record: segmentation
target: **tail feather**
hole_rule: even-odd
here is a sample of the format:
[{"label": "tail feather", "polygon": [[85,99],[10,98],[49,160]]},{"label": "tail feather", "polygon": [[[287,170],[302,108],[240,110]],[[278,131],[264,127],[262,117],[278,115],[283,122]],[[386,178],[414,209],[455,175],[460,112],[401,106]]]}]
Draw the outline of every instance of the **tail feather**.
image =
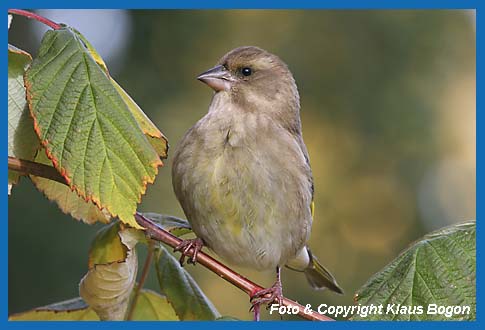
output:
[{"label": "tail feather", "polygon": [[314,257],[309,249],[307,249],[310,257],[310,261],[308,267],[304,271],[307,280],[313,289],[320,290],[327,288],[339,294],[343,294],[343,291],[332,274],[323,266],[319,263],[317,259]]}]

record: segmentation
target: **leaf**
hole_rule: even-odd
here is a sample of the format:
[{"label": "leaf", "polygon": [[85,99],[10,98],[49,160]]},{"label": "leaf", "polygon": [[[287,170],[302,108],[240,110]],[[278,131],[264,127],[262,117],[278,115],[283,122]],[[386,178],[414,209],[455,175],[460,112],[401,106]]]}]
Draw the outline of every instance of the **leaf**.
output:
[{"label": "leaf", "polygon": [[178,261],[171,255],[167,251],[164,247],[160,245],[157,255],[158,260],[156,267],[157,276],[161,290],[173,307],[180,320],[216,320],[220,315],[212,303],[205,295],[194,280],[186,270],[181,267]]},{"label": "leaf", "polygon": [[7,318],[11,321],[90,321],[99,320],[99,318],[95,312],[80,298],[76,298],[65,301],[38,308],[28,311],[11,315]]},{"label": "leaf", "polygon": [[98,207],[106,209],[111,215],[136,228],[140,228],[134,218],[137,203],[145,192],[147,183],[153,183],[158,170],[162,163],[159,157],[144,135],[129,109],[104,71],[93,58],[78,34],[68,27],[64,27],[58,30],[46,32],[41,44],[38,57],[33,61],[25,76],[29,107],[34,120],[34,128],[55,167],[66,179],[70,187],[87,200],[93,201]]},{"label": "leaf", "polygon": [[[78,321],[98,321],[100,320],[96,312],[83,301],[81,297],[73,299],[24,312],[11,315],[7,318],[11,321],[25,321],[29,320],[36,321],[61,321],[65,320]],[[150,290],[141,289],[133,315],[133,320],[146,321],[179,321],[172,307],[164,296]]]},{"label": "leaf", "polygon": [[218,318],[214,321],[239,321],[241,320],[234,317],[230,316],[222,316]]},{"label": "leaf", "polygon": [[[69,214],[74,218],[89,224],[93,224],[99,221],[103,223],[108,223],[112,217],[106,209],[99,209],[92,201],[83,199],[74,191],[70,187],[58,182],[48,179],[31,175],[30,177],[36,187],[50,200],[55,201],[61,210],[65,213]],[[52,161],[47,156],[44,149],[42,149],[35,158],[36,162],[52,166]]]},{"label": "leaf", "polygon": [[107,264],[117,262],[121,262],[125,260],[127,256],[128,248],[125,244],[122,243],[119,233],[121,229],[120,222],[116,221],[111,224],[106,226],[105,226],[98,231],[89,251],[88,265],[90,269],[99,264]]},{"label": "leaf", "polygon": [[168,302],[167,298],[153,291],[146,289],[142,289],[138,298],[133,315],[132,320],[157,320],[178,321],[179,319],[170,303]]},{"label": "leaf", "polygon": [[125,102],[135,119],[146,136],[148,140],[159,156],[163,159],[167,158],[168,152],[168,140],[163,134],[151,121],[142,110],[126,92],[109,74],[108,69],[103,59],[90,43],[76,29],[72,29],[84,43],[93,58],[101,68],[110,78],[111,82]]},{"label": "leaf", "polygon": [[118,91],[120,95],[123,99],[129,108],[134,117],[137,121],[148,140],[157,153],[162,159],[166,159],[168,155],[168,140],[163,134],[153,123],[146,115],[142,110],[114,79],[111,78],[111,81]]},{"label": "leaf", "polygon": [[[476,225],[475,220],[445,228],[425,236],[410,247],[381,271],[369,280],[358,292],[355,297],[356,302],[363,305],[383,305],[383,314],[375,313],[371,314],[366,317],[354,316],[353,320],[474,320],[476,316]],[[433,304],[450,309],[450,306],[470,306],[470,314],[457,313],[449,316],[432,313],[438,310]],[[404,306],[411,306],[419,314],[414,314],[404,310],[400,313],[395,313],[397,304]],[[422,313],[418,311],[421,305]],[[388,309],[391,304],[391,310]]]},{"label": "leaf", "polygon": [[[137,230],[130,228],[126,229],[122,229],[118,222],[99,232],[97,237],[90,252],[89,263],[90,268],[88,272],[81,281],[79,290],[80,295],[89,306],[97,313],[101,320],[123,320],[128,306],[131,293],[135,285],[138,263],[135,247],[138,235]],[[102,261],[107,263],[96,263]]]},{"label": "leaf", "polygon": [[160,227],[176,236],[181,236],[188,233],[192,231],[189,223],[187,220],[168,215],[164,215],[155,213],[141,213],[144,217],[148,218],[159,225]]},{"label": "leaf", "polygon": [[[29,114],[26,99],[26,93],[24,85],[23,76],[26,68],[30,63],[32,59],[30,54],[11,45],[8,45],[8,155],[17,158],[27,160],[33,160],[36,152],[40,145],[39,140],[34,132],[32,119]],[[16,172],[8,170],[8,180],[9,186],[17,183],[20,175]]]}]

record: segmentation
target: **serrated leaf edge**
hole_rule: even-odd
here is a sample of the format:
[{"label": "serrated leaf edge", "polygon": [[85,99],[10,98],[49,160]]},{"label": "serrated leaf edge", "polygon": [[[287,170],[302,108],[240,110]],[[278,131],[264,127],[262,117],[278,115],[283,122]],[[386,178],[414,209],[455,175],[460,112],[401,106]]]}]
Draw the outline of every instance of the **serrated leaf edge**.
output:
[{"label": "serrated leaf edge", "polygon": [[[41,130],[38,124],[38,122],[34,114],[32,106],[32,93],[31,89],[32,87],[30,83],[26,78],[27,69],[24,73],[24,85],[26,89],[26,96],[29,112],[34,122],[34,129],[39,139],[42,146],[45,149],[47,157],[52,161],[54,167],[66,181],[67,185],[70,187],[71,191],[75,191],[79,197],[83,198],[86,202],[90,201],[94,203],[100,210],[103,209],[107,210],[112,217],[118,217],[118,214],[113,213],[106,207],[102,206],[100,201],[92,195],[86,194],[73,184],[69,178],[69,175],[65,168],[60,167],[57,160],[48,149],[49,140],[43,140]],[[157,160],[148,165],[155,169],[153,179],[148,176],[142,176],[142,185],[137,197],[137,204],[141,203],[141,197],[145,194],[148,184],[152,184],[155,180],[158,173],[158,168],[164,165],[159,156]],[[136,210],[132,215],[131,221],[127,224],[132,226],[135,228],[144,228],[138,225],[134,217]],[[144,134],[140,127],[140,133]],[[89,57],[92,56],[88,50]],[[97,61],[93,60],[99,65]],[[129,111],[130,115],[132,116],[131,112]]]}]

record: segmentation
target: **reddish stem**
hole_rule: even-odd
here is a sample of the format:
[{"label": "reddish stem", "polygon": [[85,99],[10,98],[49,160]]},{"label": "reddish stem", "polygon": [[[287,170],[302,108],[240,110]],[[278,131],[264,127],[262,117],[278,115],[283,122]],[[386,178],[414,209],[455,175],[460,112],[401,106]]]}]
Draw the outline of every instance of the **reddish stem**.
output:
[{"label": "reddish stem", "polygon": [[25,10],[17,9],[10,9],[9,8],[8,13],[23,16],[32,19],[34,19],[50,27],[55,30],[59,30],[62,26],[46,18],[31,12]]},{"label": "reddish stem", "polygon": [[[253,282],[230,269],[202,251],[197,254],[197,262],[218,275],[218,276],[232,284],[250,296],[264,288],[261,287]],[[146,233],[151,238],[165,243],[174,248],[178,246],[182,241],[182,240],[161,228],[157,224],[137,212],[135,218],[138,224],[145,228]],[[328,321],[333,321],[333,319],[313,311],[306,313],[304,312],[305,307],[287,298],[283,298],[283,305],[288,306],[296,306],[298,309],[298,314],[302,317],[309,320]],[[190,248],[189,253],[190,254],[194,253],[194,248]]]},{"label": "reddish stem", "polygon": [[39,163],[26,160],[19,159],[9,156],[8,159],[8,169],[21,173],[23,175],[33,175],[49,179],[67,185],[65,178],[61,175],[59,173],[54,167],[47,165]]},{"label": "reddish stem", "polygon": [[[224,265],[205,253],[201,251],[197,255],[197,262],[246,293],[251,297],[257,292],[263,290],[263,288]],[[31,174],[43,177],[48,179],[55,180],[61,183],[67,184],[63,178],[59,176],[55,168],[43,164],[17,159],[12,157],[8,157],[8,168],[26,174]],[[151,220],[136,212],[135,217],[138,224],[145,228],[145,233],[151,238],[155,240],[160,241],[174,248],[178,246],[182,241],[181,239],[164,230]],[[305,312],[305,307],[287,298],[283,298],[283,305],[288,306],[294,306],[298,308],[298,314],[302,317],[309,320],[328,321],[335,321],[331,318],[313,311]],[[190,248],[189,255],[193,254],[195,248]]]},{"label": "reddish stem", "polygon": [[148,241],[148,252],[144,264],[140,279],[135,289],[131,304],[127,313],[126,320],[131,321],[137,304],[140,293],[148,276],[152,262],[154,253],[154,241]]}]

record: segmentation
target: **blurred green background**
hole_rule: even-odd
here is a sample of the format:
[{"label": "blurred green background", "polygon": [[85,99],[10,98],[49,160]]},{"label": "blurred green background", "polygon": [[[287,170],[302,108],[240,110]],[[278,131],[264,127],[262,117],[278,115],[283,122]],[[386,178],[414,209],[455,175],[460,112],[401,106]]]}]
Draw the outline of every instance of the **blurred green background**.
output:
[{"label": "blurred green background", "polygon": [[[296,79],[301,96],[303,135],[309,150],[315,181],[316,214],[310,245],[316,255],[335,275],[345,290],[345,295],[340,296],[327,292],[314,292],[307,286],[302,274],[283,271],[284,295],[303,303],[317,306],[321,303],[351,305],[354,292],[373,274],[382,268],[415,239],[430,231],[453,223],[475,218],[476,169],[475,164],[476,131],[475,98],[475,12],[455,10],[385,11],[208,10],[200,11],[44,10],[40,13],[58,22],[64,22],[80,30],[105,58],[112,74],[170,140],[172,154],[184,132],[206,113],[212,94],[210,89],[196,80],[196,75],[213,66],[222,55],[233,48],[244,45],[256,45],[278,55],[288,64]],[[9,198],[9,314],[78,296],[78,282],[87,270],[87,255],[90,243],[99,227],[80,223],[63,214],[24,178]],[[189,270],[222,314],[247,319],[251,318],[247,296],[202,267],[187,266]],[[170,156],[153,185],[149,187],[138,210],[184,216],[171,188]],[[35,55],[43,32],[41,24],[14,16],[9,42]],[[260,273],[243,269],[242,273],[266,287],[273,283],[273,271]],[[152,271],[146,286],[157,290],[157,281]],[[272,318],[265,311],[262,318]]]}]

